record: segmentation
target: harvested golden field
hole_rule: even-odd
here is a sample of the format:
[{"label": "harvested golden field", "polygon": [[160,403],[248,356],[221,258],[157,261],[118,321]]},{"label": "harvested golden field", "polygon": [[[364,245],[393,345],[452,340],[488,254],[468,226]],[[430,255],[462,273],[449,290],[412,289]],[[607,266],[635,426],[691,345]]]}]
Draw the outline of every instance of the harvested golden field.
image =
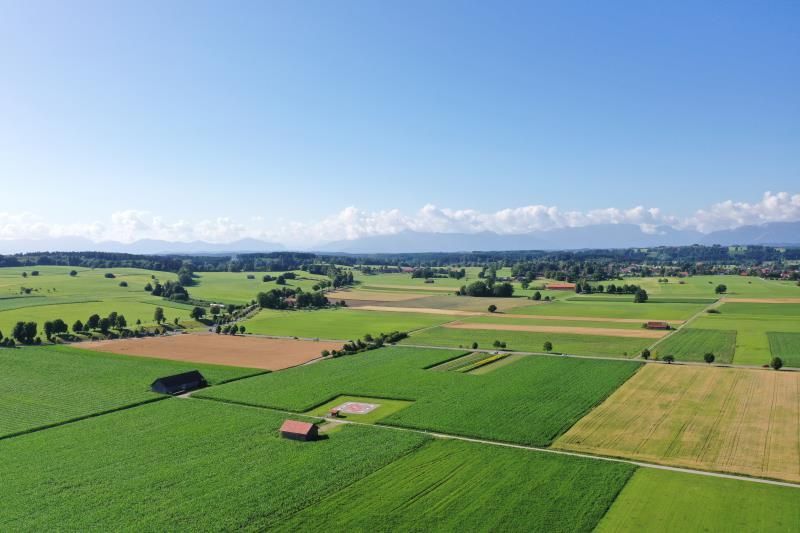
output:
[{"label": "harvested golden field", "polygon": [[557,448],[641,460],[655,463],[800,482],[800,373],[730,368],[648,364],[598,407],[576,424],[553,445]]},{"label": "harvested golden field", "polygon": [[80,344],[81,348],[110,353],[201,363],[205,363],[271,370],[279,370],[299,365],[319,357],[322,350],[341,349],[342,344],[334,342],[294,340],[288,339],[273,339],[260,337],[220,335],[209,333],[189,334],[102,341]]},{"label": "harvested golden field", "polygon": [[359,310],[396,312],[415,313],[443,315],[460,316],[494,316],[489,313],[473,311],[468,311],[449,309],[426,308],[414,307],[396,307],[369,305],[359,306]]},{"label": "harvested golden field", "polygon": [[543,333],[556,333],[636,338],[660,338],[671,332],[668,331],[651,330],[641,329],[621,329],[567,326],[521,325],[493,323],[476,323],[452,322],[441,326],[444,328],[480,330],[513,331]]}]

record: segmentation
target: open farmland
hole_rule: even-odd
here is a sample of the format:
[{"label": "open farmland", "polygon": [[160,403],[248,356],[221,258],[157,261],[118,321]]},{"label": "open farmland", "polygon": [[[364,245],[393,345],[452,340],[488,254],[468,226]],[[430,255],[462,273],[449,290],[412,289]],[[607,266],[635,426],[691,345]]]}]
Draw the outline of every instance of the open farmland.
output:
[{"label": "open farmland", "polygon": [[322,350],[340,349],[343,344],[334,342],[273,339],[260,337],[244,336],[217,335],[212,333],[189,334],[102,341],[83,344],[86,349],[119,354],[152,357],[180,361],[255,368],[275,371],[305,363],[319,357]]},{"label": "open farmland", "polygon": [[455,318],[428,314],[361,311],[354,309],[341,308],[310,311],[288,311],[262,310],[253,318],[244,322],[248,332],[266,335],[345,340],[361,338],[366,334],[376,335],[393,331],[410,331],[435,326],[449,321]]},{"label": "open farmland", "polygon": [[717,285],[723,284],[727,287],[726,296],[737,298],[800,298],[800,288],[790,281],[765,280],[760,278],[734,275],[704,275],[702,276],[691,276],[683,278],[668,277],[669,283],[658,283],[658,277],[642,278],[637,278],[635,282],[647,290],[652,297],[687,298],[715,298],[719,296],[714,292]]},{"label": "open farmland", "polygon": [[576,424],[554,444],[558,448],[641,460],[664,464],[800,482],[800,373],[712,367],[648,364],[601,405]]},{"label": "open farmland", "polygon": [[800,368],[800,333],[789,333],[767,332],[771,353],[773,357],[779,357],[782,359],[784,366],[791,367]]},{"label": "open farmland", "polygon": [[196,274],[195,283],[189,289],[192,296],[207,301],[238,304],[246,304],[251,302],[259,292],[266,292],[272,289],[283,287],[295,289],[301,288],[305,291],[312,291],[313,286],[323,280],[330,280],[326,276],[310,274],[302,271],[292,271],[296,275],[296,279],[286,279],[285,285],[277,285],[276,281],[263,282],[263,277],[268,274],[275,279],[284,272],[204,272]]},{"label": "open farmland", "polygon": [[572,317],[615,318],[636,319],[644,322],[650,320],[685,320],[703,309],[704,305],[691,303],[651,303],[637,304],[632,302],[632,297],[626,296],[625,301],[595,301],[589,300],[561,301],[515,308],[513,314],[550,315]]},{"label": "open farmland", "polygon": [[400,343],[405,344],[450,347],[469,347],[476,341],[480,348],[491,349],[495,340],[506,342],[508,350],[542,352],[544,342],[552,342],[554,352],[583,355],[593,355],[619,357],[635,357],[646,347],[652,343],[652,339],[642,338],[628,338],[616,336],[603,336],[561,333],[538,333],[527,331],[494,331],[487,329],[464,329],[437,327],[415,333]]},{"label": "open farmland", "polygon": [[306,524],[323,523],[333,531],[369,531],[384,529],[378,524],[391,524],[391,529],[398,531],[589,531],[596,525],[634,470],[631,465],[612,463],[455,441],[433,441],[423,447],[295,515],[286,524],[287,530],[302,530]]},{"label": "open farmland", "polygon": [[598,526],[598,533],[641,531],[656,532],[695,531],[733,531],[794,532],[800,522],[800,508],[797,504],[800,489],[758,483],[645,468],[639,468],[628,482]]},{"label": "open farmland", "polygon": [[551,333],[555,335],[564,334],[587,335],[614,337],[655,339],[668,335],[668,331],[651,330],[640,328],[615,328],[593,327],[586,325],[576,325],[568,326],[551,323],[538,325],[527,323],[510,324],[497,321],[456,321],[442,326],[446,328],[472,330],[506,331],[518,332]]},{"label": "open farmland", "polygon": [[710,352],[714,354],[716,363],[729,363],[733,360],[737,331],[719,330],[710,330],[691,328],[685,328],[676,332],[657,345],[654,351],[654,357],[661,358],[666,355],[673,355],[677,361],[692,361],[701,362],[705,353]]},{"label": "open farmland", "polygon": [[22,349],[0,349],[0,437],[30,430],[162,397],[149,391],[150,383],[158,377],[195,369],[200,370],[211,384],[257,373],[257,370],[150,359],[99,353],[64,347],[29,347]]},{"label": "open farmland", "polygon": [[705,314],[692,323],[692,327],[703,329],[732,330],[737,332],[733,363],[740,364],[763,365],[769,363],[771,356],[771,349],[768,333],[800,333],[800,304],[729,303],[718,306],[719,314]]},{"label": "open farmland", "polygon": [[[16,321],[36,321],[40,326],[46,321],[61,318],[70,326],[76,319],[84,321],[92,314],[107,315],[113,311],[123,314],[132,326],[138,319],[144,324],[152,324],[155,308],[161,306],[170,322],[174,319],[188,320],[191,306],[155,297],[144,290],[145,284],[154,282],[154,278],[162,282],[176,279],[175,274],[170,273],[128,268],[88,269],[49,266],[35,267],[39,275],[23,277],[22,272],[31,273],[33,268],[0,268],[0,332],[8,335]],[[106,278],[105,274],[113,274],[115,278]],[[119,286],[122,282],[127,283],[127,287]],[[76,272],[75,276],[69,275],[72,270]],[[25,295],[24,290],[30,289],[30,293]]]},{"label": "open farmland", "polygon": [[546,445],[575,422],[589,409],[601,401],[635,372],[640,364],[627,361],[598,361],[586,359],[528,356],[483,375],[436,371],[426,369],[456,356],[452,351],[392,347],[357,355],[344,357],[243,380],[198,392],[197,396],[252,405],[304,412],[341,395],[347,395],[407,400],[415,403],[381,421],[387,424],[525,444]]},{"label": "open farmland", "polygon": [[[418,434],[352,426],[343,428],[328,438],[309,444],[279,438],[278,429],[285,416],[267,411],[198,400],[167,399],[159,402],[0,442],[0,476],[4,484],[3,504],[0,508],[0,529],[9,531],[88,530],[137,530],[156,531],[176,529],[212,531],[262,530],[276,525],[304,507],[311,505],[381,468],[421,445],[426,438]],[[47,502],[47,512],[42,512],[42,502]]]}]

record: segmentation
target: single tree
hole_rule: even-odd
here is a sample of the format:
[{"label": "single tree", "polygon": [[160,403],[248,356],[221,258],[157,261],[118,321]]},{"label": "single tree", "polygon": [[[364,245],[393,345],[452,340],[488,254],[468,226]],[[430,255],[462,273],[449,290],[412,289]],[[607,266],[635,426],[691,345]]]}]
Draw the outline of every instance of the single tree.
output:
[{"label": "single tree", "polygon": [[712,352],[708,352],[704,354],[704,361],[709,364],[713,363],[715,360],[715,356]]},{"label": "single tree", "polygon": [[472,349],[477,349],[479,345],[477,342],[473,342],[472,345]]},{"label": "single tree", "polygon": [[77,334],[81,333],[84,329],[84,326],[81,320],[76,320],[72,327],[72,331]]},{"label": "single tree", "polygon": [[158,325],[159,324],[160,324],[165,320],[164,311],[162,307],[156,307],[155,311],[154,312],[154,321],[156,321]]},{"label": "single tree", "polygon": [[770,363],[770,367],[775,370],[779,370],[783,367],[783,362],[781,358],[776,356],[777,357],[773,357]]},{"label": "single tree", "polygon": [[192,310],[190,314],[191,318],[195,320],[200,320],[204,317],[206,312],[204,308],[203,307],[195,306]]},{"label": "single tree", "polygon": [[239,328],[239,332],[242,334],[244,334],[246,330],[246,329],[244,325],[240,325]]},{"label": "single tree", "polygon": [[488,312],[493,313],[497,310],[497,306],[493,304],[492,304],[487,307]]},{"label": "single tree", "polygon": [[71,270],[69,273],[69,275],[73,277],[78,275],[76,270]]},{"label": "single tree", "polygon": [[663,357],[662,360],[668,364],[670,364],[675,361],[675,357],[673,355],[669,354]]},{"label": "single tree", "polygon": [[647,360],[651,357],[651,353],[649,349],[646,348],[642,350],[641,355],[642,359]]},{"label": "single tree", "polygon": [[716,286],[715,291],[716,294],[723,294],[727,292],[727,288],[725,284],[720,284]]},{"label": "single tree", "polygon": [[634,294],[634,302],[637,303],[643,303],[647,302],[648,298],[648,295],[645,289],[638,288]]},{"label": "single tree", "polygon": [[543,345],[543,350],[546,352],[550,352],[554,349],[553,348],[552,342],[548,341],[545,341]]},{"label": "single tree", "polygon": [[119,330],[125,329],[127,326],[127,321],[124,315],[120,314],[116,316],[115,327],[118,331]]},{"label": "single tree", "polygon": [[100,316],[97,314],[92,314],[88,319],[86,323],[86,328],[89,330],[93,330],[98,328],[100,320]]},{"label": "single tree", "polygon": [[107,334],[112,326],[111,321],[107,318],[101,318],[99,321],[98,328],[103,334]]},{"label": "single tree", "polygon": [[537,290],[533,295],[533,300],[536,301],[540,301],[542,297],[541,292]]},{"label": "single tree", "polygon": [[45,321],[43,325],[43,330],[47,340],[50,340],[54,332],[53,322],[51,321]]}]

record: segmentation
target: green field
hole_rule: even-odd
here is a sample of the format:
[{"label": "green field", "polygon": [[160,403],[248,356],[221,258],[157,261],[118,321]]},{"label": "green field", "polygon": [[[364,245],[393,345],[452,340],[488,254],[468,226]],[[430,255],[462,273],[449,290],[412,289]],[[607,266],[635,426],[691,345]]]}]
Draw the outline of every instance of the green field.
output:
[{"label": "green field", "polygon": [[546,445],[572,425],[589,409],[605,398],[634,373],[640,365],[629,361],[600,361],[585,359],[530,356],[482,375],[424,370],[455,355],[450,351],[432,349],[426,350],[392,347],[255,377],[198,392],[197,396],[273,408],[304,412],[341,395],[392,398],[415,402],[381,421],[386,424],[533,445]]},{"label": "green field", "polygon": [[791,367],[800,367],[800,333],[788,333],[768,332],[767,334],[772,356],[776,356],[782,359],[784,366]]},{"label": "green field", "polygon": [[721,330],[711,330],[691,328],[684,328],[674,333],[657,345],[654,351],[659,359],[666,355],[673,355],[677,361],[695,361],[702,362],[705,353],[712,352],[715,356],[715,363],[730,363],[733,359],[737,335],[737,331]]},{"label": "green field", "polygon": [[[85,321],[92,313],[106,316],[114,311],[124,315],[131,327],[139,319],[144,324],[152,324],[155,307],[162,306],[170,323],[175,318],[187,321],[192,307],[153,296],[144,290],[144,286],[155,278],[162,282],[176,279],[176,274],[130,268],[92,269],[75,268],[77,276],[70,276],[71,267],[42,266],[31,268],[0,268],[0,332],[8,336],[17,321],[34,321],[38,323],[40,332],[45,321],[61,318],[70,326],[77,320]],[[22,277],[22,272],[30,272],[35,269],[41,273],[37,276]],[[20,287],[31,288],[31,294],[20,294]],[[104,277],[106,273],[113,273],[116,278],[110,279]],[[119,286],[122,281],[128,283],[127,287]]]},{"label": "green field", "polygon": [[497,313],[491,316],[482,316],[462,319],[461,322],[489,324],[499,324],[548,326],[569,327],[594,328],[609,329],[626,329],[641,330],[643,323],[635,322],[619,322],[603,321],[600,317],[596,320],[555,320],[551,318],[536,318],[536,315],[531,315],[521,318]]},{"label": "green field", "polygon": [[630,301],[620,302],[600,302],[580,300],[569,301],[565,300],[551,303],[546,303],[517,308],[513,309],[512,314],[523,314],[557,316],[567,316],[605,318],[618,318],[646,320],[685,320],[703,309],[704,305],[700,304],[672,303],[652,303],[637,304]]},{"label": "green field", "polygon": [[[254,300],[258,293],[281,287],[275,281],[263,282],[265,273],[277,278],[282,272],[202,272],[196,274],[195,283],[189,290],[191,295],[195,298],[213,302],[240,304],[246,304]],[[297,279],[288,279],[283,287],[295,289],[301,288],[305,291],[311,291],[314,285],[321,280],[330,280],[326,276],[316,275],[301,271],[293,271],[296,275]],[[253,275],[253,280],[247,277]]]},{"label": "green field", "polygon": [[789,333],[800,333],[800,305],[789,304],[726,303],[718,307],[720,314],[704,314],[691,324],[693,328],[708,329],[735,330],[737,332],[735,353],[733,363],[740,364],[762,365],[769,363],[771,356],[771,351],[768,333],[772,332]]},{"label": "green field", "polygon": [[277,430],[286,416],[261,410],[198,400],[167,399],[159,402],[0,442],[0,474],[4,491],[0,514],[0,529],[7,531],[58,531],[119,530],[262,531],[276,525],[294,513],[329,496],[385,466],[423,444],[426,438],[418,434],[349,426],[318,442],[304,443],[279,438]]},{"label": "green field", "polygon": [[681,473],[645,468],[639,468],[629,481],[600,523],[597,529],[599,533],[640,531],[657,532],[696,531],[715,531],[722,532],[737,531],[794,532],[800,523],[800,489],[698,475],[689,475]]},{"label": "green field", "polygon": [[437,327],[413,334],[400,343],[405,344],[452,347],[470,347],[474,341],[483,349],[492,349],[495,340],[506,342],[508,350],[542,352],[544,342],[549,341],[553,344],[553,352],[583,355],[595,355],[619,357],[635,357],[646,347],[652,343],[653,339],[641,338],[630,338],[576,334],[468,329]]},{"label": "green field", "polygon": [[669,278],[669,283],[658,283],[658,277],[644,278],[631,278],[625,282],[639,285],[646,289],[649,295],[655,297],[689,297],[716,298],[715,288],[720,284],[724,284],[727,288],[726,296],[745,298],[767,298],[800,297],[800,288],[790,281],[781,281],[767,280],[755,277],[747,277],[735,275],[715,275],[711,276],[692,276],[685,278]]},{"label": "green field", "polygon": [[631,465],[598,461],[455,441],[432,441],[415,453],[410,454],[292,517],[285,525],[287,530],[299,531],[311,524],[325,524],[325,528],[332,531],[372,531],[388,529],[396,531],[592,531],[634,470]]},{"label": "green field", "polygon": [[262,310],[253,318],[244,323],[248,332],[258,334],[344,340],[354,340],[368,334],[374,335],[396,331],[411,331],[438,325],[455,319],[444,315],[371,311],[360,311],[356,309],[339,308],[310,311],[290,311]]},{"label": "green field", "polygon": [[256,370],[107,354],[64,347],[53,346],[0,349],[0,437],[30,430],[162,397],[149,391],[149,386],[155,378],[194,369],[200,370],[211,384],[261,372]]}]

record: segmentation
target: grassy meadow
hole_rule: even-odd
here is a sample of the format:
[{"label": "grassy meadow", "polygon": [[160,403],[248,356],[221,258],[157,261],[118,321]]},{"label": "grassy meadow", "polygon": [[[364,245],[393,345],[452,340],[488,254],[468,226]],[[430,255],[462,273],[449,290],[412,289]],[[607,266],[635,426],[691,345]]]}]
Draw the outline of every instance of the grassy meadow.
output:
[{"label": "grassy meadow", "polygon": [[598,533],[641,531],[656,532],[693,531],[738,531],[791,532],[796,530],[800,520],[800,507],[797,503],[799,489],[728,479],[645,468],[639,468],[628,482],[596,529]]},{"label": "grassy meadow", "polygon": [[492,349],[495,339],[506,343],[506,349],[519,351],[542,352],[544,343],[551,342],[553,352],[560,353],[617,357],[635,357],[646,347],[652,343],[654,339],[616,337],[578,334],[550,333],[472,329],[460,329],[441,327],[437,327],[415,333],[400,343],[403,344],[469,348],[475,341],[481,349]]},{"label": "grassy meadow", "polygon": [[253,318],[244,323],[249,333],[282,336],[294,336],[304,338],[318,338],[344,340],[354,340],[368,334],[376,335],[393,331],[411,331],[435,326],[455,319],[444,315],[371,311],[360,311],[357,309],[339,308],[308,311],[282,311],[263,309]]}]

